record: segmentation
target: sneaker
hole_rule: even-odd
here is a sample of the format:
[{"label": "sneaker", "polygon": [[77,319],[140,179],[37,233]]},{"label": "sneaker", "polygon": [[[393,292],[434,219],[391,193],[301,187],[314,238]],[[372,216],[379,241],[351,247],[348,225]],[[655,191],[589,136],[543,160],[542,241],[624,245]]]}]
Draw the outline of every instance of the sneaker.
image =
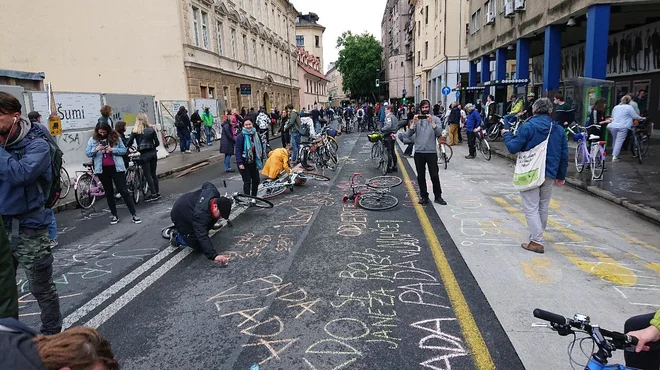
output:
[{"label": "sneaker", "polygon": [[170,246],[177,248],[180,246],[178,242],[177,241],[177,231],[173,230],[172,230],[170,234]]},{"label": "sneaker", "polygon": [[436,197],[434,201],[436,203],[442,205],[447,205],[446,201],[441,197]]},{"label": "sneaker", "polygon": [[537,253],[543,254],[544,253],[544,249],[543,245],[537,243],[532,241],[528,242],[530,243],[524,243],[520,245],[523,249]]},{"label": "sneaker", "polygon": [[111,216],[111,222],[110,220],[111,225],[113,225],[117,224],[119,220],[117,216]]},{"label": "sneaker", "polygon": [[466,158],[464,159],[475,159],[475,156],[469,155],[464,157]]},{"label": "sneaker", "polygon": [[156,196],[154,195],[149,195],[145,197],[145,202],[151,202],[155,200],[156,200]]},{"label": "sneaker", "polygon": [[233,169],[226,169],[225,172],[227,173],[231,173],[236,171]]},{"label": "sneaker", "polygon": [[132,221],[136,224],[140,224],[142,222],[140,218],[135,215],[132,216]]},{"label": "sneaker", "polygon": [[191,154],[192,154],[192,151],[190,150],[186,150],[186,153]]},{"label": "sneaker", "polygon": [[119,193],[115,193],[114,196],[115,199],[121,199],[122,197],[123,196]]},{"label": "sneaker", "polygon": [[156,193],[155,198],[154,196],[154,201],[157,201],[161,199],[162,197],[160,193]]},{"label": "sneaker", "polygon": [[58,242],[56,239],[51,239],[50,242],[50,248],[54,248],[58,246],[59,243]]},{"label": "sneaker", "polygon": [[620,161],[619,157],[614,157],[616,156],[612,157],[612,162],[618,162]]},{"label": "sneaker", "polygon": [[422,205],[425,205],[429,203],[429,199],[427,198],[421,198],[418,203]]}]

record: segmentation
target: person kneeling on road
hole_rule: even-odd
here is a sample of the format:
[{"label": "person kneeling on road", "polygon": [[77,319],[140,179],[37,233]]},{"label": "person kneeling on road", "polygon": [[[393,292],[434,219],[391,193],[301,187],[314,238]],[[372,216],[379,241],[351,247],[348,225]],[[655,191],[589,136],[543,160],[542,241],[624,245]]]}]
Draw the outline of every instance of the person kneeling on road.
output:
[{"label": "person kneeling on road", "polygon": [[174,247],[184,246],[192,248],[205,254],[207,258],[222,265],[226,265],[230,260],[226,257],[217,253],[209,236],[209,232],[220,218],[228,219],[231,212],[232,202],[229,198],[221,197],[216,187],[209,182],[203,184],[201,189],[182,195],[175,203],[171,211],[171,217],[174,227],[170,236],[170,244]]},{"label": "person kneeling on road", "polygon": [[[290,168],[289,163],[290,155],[291,157],[293,151],[290,145],[285,148],[279,148],[275,149],[268,154],[268,159],[266,162],[262,171],[262,175],[266,176],[269,180],[276,180],[281,179],[290,175],[292,171],[297,173],[303,170],[303,166],[299,164],[292,169]],[[295,182],[298,185],[303,185],[306,181],[302,178],[297,178]]]}]

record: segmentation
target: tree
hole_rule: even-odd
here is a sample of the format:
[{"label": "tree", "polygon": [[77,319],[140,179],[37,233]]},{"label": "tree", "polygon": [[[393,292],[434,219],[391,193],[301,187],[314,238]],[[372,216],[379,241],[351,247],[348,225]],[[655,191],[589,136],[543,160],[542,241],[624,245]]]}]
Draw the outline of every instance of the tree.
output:
[{"label": "tree", "polygon": [[376,95],[380,89],[376,87],[375,83],[379,76],[379,72],[381,65],[381,59],[383,48],[379,41],[377,41],[373,35],[366,33],[359,35],[354,35],[350,31],[346,31],[337,39],[337,46],[340,50],[338,60],[336,64],[339,71],[342,75],[343,80],[343,84],[342,88],[344,92],[350,92],[352,98],[357,99],[364,98],[376,100]]}]

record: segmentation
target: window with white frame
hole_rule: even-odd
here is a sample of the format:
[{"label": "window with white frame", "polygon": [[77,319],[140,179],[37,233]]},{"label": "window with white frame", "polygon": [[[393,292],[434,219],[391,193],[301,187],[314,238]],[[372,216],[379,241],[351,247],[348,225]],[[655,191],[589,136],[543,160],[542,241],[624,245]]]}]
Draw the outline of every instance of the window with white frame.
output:
[{"label": "window with white frame", "polygon": [[265,46],[262,42],[261,47],[261,56],[262,58],[260,66],[261,67],[265,69],[266,67],[266,59],[265,50]]},{"label": "window with white frame", "polygon": [[237,44],[236,46],[237,40],[237,33],[236,29],[232,28],[231,31],[231,38],[232,54],[232,58],[235,60],[237,60]]},{"label": "window with white frame", "polygon": [[248,40],[247,35],[243,34],[243,43],[244,57],[243,61],[246,63],[249,63],[248,46]]},{"label": "window with white frame", "polygon": [[217,22],[216,26],[217,28],[217,40],[218,46],[217,44],[218,50],[218,54],[222,56],[223,54],[224,56],[224,26],[223,22]]},{"label": "window with white frame", "polygon": [[268,49],[267,64],[267,70],[269,70],[270,71],[272,67],[272,49],[270,46]]},{"label": "window with white frame", "polygon": [[204,12],[201,12],[202,25],[202,29],[203,47],[208,50],[209,46],[208,27],[208,14]]},{"label": "window with white frame", "polygon": [[254,39],[252,39],[253,58],[254,65],[257,66],[258,64],[258,60],[257,45],[257,41]]},{"label": "window with white frame", "polygon": [[304,47],[304,36],[302,35],[296,35],[296,46],[299,46]]},{"label": "window with white frame", "polygon": [[196,46],[200,46],[199,33],[199,9],[194,7],[192,7],[192,17],[193,21],[194,37],[194,41]]}]

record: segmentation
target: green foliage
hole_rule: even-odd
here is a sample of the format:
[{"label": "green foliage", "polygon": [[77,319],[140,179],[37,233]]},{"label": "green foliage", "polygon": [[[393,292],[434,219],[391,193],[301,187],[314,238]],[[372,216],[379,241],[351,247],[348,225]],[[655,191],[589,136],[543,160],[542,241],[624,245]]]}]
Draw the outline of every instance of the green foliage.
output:
[{"label": "green foliage", "polygon": [[360,35],[355,35],[348,31],[341,35],[337,41],[337,46],[340,50],[338,60],[336,64],[339,71],[342,75],[343,80],[343,84],[342,88],[344,92],[350,92],[352,99],[360,99],[365,98],[370,99],[375,98],[379,90],[374,83],[379,76],[379,70],[381,66],[381,59],[383,48],[379,41],[372,35],[365,32]]}]

